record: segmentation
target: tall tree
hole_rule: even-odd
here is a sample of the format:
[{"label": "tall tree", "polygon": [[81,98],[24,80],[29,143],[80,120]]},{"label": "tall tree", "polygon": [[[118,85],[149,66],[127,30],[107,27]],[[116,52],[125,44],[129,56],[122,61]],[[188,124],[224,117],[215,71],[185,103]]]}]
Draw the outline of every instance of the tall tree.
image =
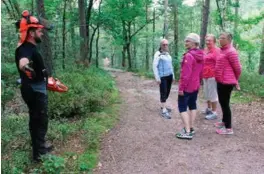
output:
[{"label": "tall tree", "polygon": [[179,31],[179,27],[178,12],[178,6],[176,1],[174,1],[172,5],[173,9],[173,13],[174,25],[174,54],[176,58],[177,60],[178,58],[178,51],[179,51],[178,47]]},{"label": "tall tree", "polygon": [[235,12],[234,25],[234,32],[233,30],[234,36],[234,44],[236,48],[238,47],[237,42],[239,36],[238,31],[239,17],[238,11],[239,9],[239,0],[236,0],[235,8]]},{"label": "tall tree", "polygon": [[156,22],[155,17],[156,19],[155,14],[155,12],[156,10],[154,6],[153,15],[153,27],[152,32],[153,30],[152,37],[152,57],[154,57],[155,51],[155,20]]},{"label": "tall tree", "polygon": [[205,0],[203,3],[203,7],[202,5],[203,10],[201,11],[203,11],[201,27],[200,35],[201,37],[201,41],[200,48],[204,48],[205,42],[205,37],[207,32],[208,22],[209,15],[210,11],[209,8],[210,10],[210,0]]},{"label": "tall tree", "polygon": [[[52,75],[53,67],[52,61],[52,57],[51,42],[47,31],[45,30],[43,30],[43,40],[41,44],[41,51],[43,55],[44,59],[47,69],[49,75]],[[44,0],[36,0],[37,8],[37,12],[39,17],[46,19],[47,19],[46,16],[45,11]]]},{"label": "tall tree", "polygon": [[[89,0],[89,2],[88,6],[86,10],[87,15],[86,20],[86,25],[87,23],[86,27],[87,41],[87,48],[86,48],[88,53],[89,53],[91,48],[93,47],[91,45],[90,47],[89,41],[90,35],[90,31],[89,29],[91,16],[92,12],[93,0]],[[90,56],[92,55],[88,54],[88,59],[90,64],[91,59]]]},{"label": "tall tree", "polygon": [[261,34],[262,39],[262,43],[261,47],[260,56],[259,71],[259,74],[264,75],[264,24],[263,22],[262,36]]},{"label": "tall tree", "polygon": [[67,4],[67,0],[64,0],[63,15],[63,19],[62,23],[63,21],[62,32],[62,68],[65,69],[65,51],[66,35],[66,12]]},{"label": "tall tree", "polygon": [[[146,71],[150,70],[149,69],[149,45],[148,30],[148,26],[146,26],[146,50],[145,65]],[[145,4],[146,8],[145,6],[146,10],[145,8],[146,12],[146,23],[148,20],[148,3]]]},{"label": "tall tree", "polygon": [[80,38],[80,59],[84,64],[86,60],[87,62],[88,49],[87,51],[88,44],[87,31],[87,27],[85,11],[85,0],[78,0],[79,18],[80,26],[79,28],[81,40]]},{"label": "tall tree", "polygon": [[168,6],[168,0],[164,0],[164,25],[163,34],[163,38],[169,39],[168,38],[168,18],[167,14]]}]

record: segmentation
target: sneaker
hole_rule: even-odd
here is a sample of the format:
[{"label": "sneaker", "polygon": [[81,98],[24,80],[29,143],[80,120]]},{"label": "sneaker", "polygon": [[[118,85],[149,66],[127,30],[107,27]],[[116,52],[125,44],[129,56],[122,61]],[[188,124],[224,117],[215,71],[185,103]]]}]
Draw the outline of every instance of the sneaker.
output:
[{"label": "sneaker", "polygon": [[217,128],[221,128],[226,126],[225,125],[224,122],[220,121],[215,123],[214,122],[214,126]]},{"label": "sneaker", "polygon": [[186,131],[184,127],[180,132],[176,134],[176,137],[180,139],[186,139],[191,140],[193,138],[193,134],[191,133],[192,132],[188,133]]},{"label": "sneaker", "polygon": [[[173,112],[172,111],[172,109],[170,108],[166,108],[169,113]],[[161,106],[161,110],[162,112],[162,108]]]},{"label": "sneaker", "polygon": [[217,114],[216,113],[212,113],[212,114],[207,115],[206,114],[205,119],[210,120],[218,119],[217,118]]},{"label": "sneaker", "polygon": [[211,109],[207,108],[201,112],[206,115],[212,114],[212,113]]},{"label": "sneaker", "polygon": [[169,113],[173,112],[172,111],[172,109],[170,108],[166,108]]},{"label": "sneaker", "polygon": [[234,133],[232,128],[227,128],[223,127],[221,128],[216,130],[216,133],[223,135],[230,135]]},{"label": "sneaker", "polygon": [[171,117],[168,111],[164,112],[161,112],[161,116],[165,118],[166,119],[171,119]]},{"label": "sneaker", "polygon": [[195,132],[194,128],[190,128],[190,134],[191,132],[194,136]]}]

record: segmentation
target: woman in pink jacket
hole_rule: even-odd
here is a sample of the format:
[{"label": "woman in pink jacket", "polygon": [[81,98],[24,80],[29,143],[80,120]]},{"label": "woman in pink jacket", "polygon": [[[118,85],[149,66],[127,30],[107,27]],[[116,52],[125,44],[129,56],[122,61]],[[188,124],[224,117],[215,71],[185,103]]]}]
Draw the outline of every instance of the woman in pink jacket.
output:
[{"label": "woman in pink jacket", "polygon": [[231,43],[232,43],[232,35],[229,33],[224,32],[220,35],[219,40],[221,47],[220,55],[216,62],[216,68],[215,75],[217,83],[217,88],[219,100],[222,109],[223,117],[222,121],[214,124],[217,128],[216,132],[219,134],[233,134],[233,131],[231,123],[231,116],[230,101],[231,93],[233,89],[233,87],[236,87],[239,91],[240,89],[238,82],[239,78],[241,74],[241,66],[239,58],[237,52]]},{"label": "woman in pink jacket", "polygon": [[[203,60],[203,51],[198,48],[200,41],[200,36],[194,33],[190,33],[185,40],[185,47],[187,51],[183,56],[181,67],[179,87],[178,96],[178,108],[184,124],[184,128],[178,133],[176,135],[177,138],[186,139],[192,139],[193,135],[195,132],[193,128],[196,115],[197,106],[196,104],[198,92],[200,86],[200,82],[202,78]],[[190,116],[187,112],[187,106],[190,111]]]}]

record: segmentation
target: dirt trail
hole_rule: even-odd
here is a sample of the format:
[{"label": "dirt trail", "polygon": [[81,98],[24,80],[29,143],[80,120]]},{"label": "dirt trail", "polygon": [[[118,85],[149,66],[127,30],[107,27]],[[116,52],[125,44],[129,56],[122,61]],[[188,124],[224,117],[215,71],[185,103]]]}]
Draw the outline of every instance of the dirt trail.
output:
[{"label": "dirt trail", "polygon": [[[101,165],[95,171],[95,173],[102,174],[174,174],[188,173],[201,174],[217,173],[226,174],[234,173],[256,174],[264,173],[264,104],[259,102],[250,104],[236,104],[232,106],[234,135],[217,135],[213,126],[214,121],[209,121],[205,120],[202,114],[198,114],[196,122],[196,134],[192,141],[175,139],[175,133],[182,128],[182,122],[179,116],[177,108],[177,86],[173,85],[170,97],[168,103],[173,110],[172,116],[172,120],[166,120],[159,116],[159,96],[158,87],[153,80],[148,80],[135,76],[131,73],[114,72],[122,100],[120,122],[115,128],[110,131],[103,141],[100,158]],[[201,109],[200,103],[205,103],[200,101],[199,104],[199,109]]]}]

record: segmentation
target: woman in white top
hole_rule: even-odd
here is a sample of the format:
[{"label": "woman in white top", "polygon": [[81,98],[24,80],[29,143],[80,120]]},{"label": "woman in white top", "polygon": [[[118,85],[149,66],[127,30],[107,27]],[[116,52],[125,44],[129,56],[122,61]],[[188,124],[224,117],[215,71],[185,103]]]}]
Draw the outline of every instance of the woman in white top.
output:
[{"label": "woman in white top", "polygon": [[173,67],[172,63],[172,59],[168,52],[169,51],[168,46],[168,42],[166,39],[162,39],[160,43],[160,50],[155,53],[153,63],[153,69],[156,81],[160,88],[160,94],[161,110],[161,114],[164,118],[169,119],[172,117],[170,115],[171,109],[167,108],[166,105],[166,100],[168,99],[170,92],[172,83],[175,78],[174,75]]}]

